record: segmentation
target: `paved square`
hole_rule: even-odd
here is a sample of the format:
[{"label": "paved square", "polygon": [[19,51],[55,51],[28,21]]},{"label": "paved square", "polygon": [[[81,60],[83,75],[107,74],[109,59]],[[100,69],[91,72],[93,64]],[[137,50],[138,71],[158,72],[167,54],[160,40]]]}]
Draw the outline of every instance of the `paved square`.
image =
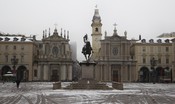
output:
[{"label": "paved square", "polygon": [[[173,104],[175,101],[175,84],[158,84],[146,83],[148,84],[140,83],[124,83],[124,90],[66,90],[62,89],[56,90],[52,90],[52,82],[22,82],[19,89],[16,88],[16,84],[14,83],[6,83],[4,84],[0,83],[0,104],[107,104],[105,103],[112,104]],[[66,86],[70,83],[63,83],[62,86]]]}]

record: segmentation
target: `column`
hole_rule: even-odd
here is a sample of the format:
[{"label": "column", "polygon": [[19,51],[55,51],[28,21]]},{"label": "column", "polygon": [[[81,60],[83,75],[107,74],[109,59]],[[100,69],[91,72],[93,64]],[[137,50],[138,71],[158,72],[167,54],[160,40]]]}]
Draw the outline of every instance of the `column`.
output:
[{"label": "column", "polygon": [[100,64],[99,64],[95,66],[94,72],[94,76],[95,80],[99,81],[100,79]]},{"label": "column", "polygon": [[61,80],[65,81],[66,79],[66,65],[62,65],[61,68]]},{"label": "column", "polygon": [[100,67],[100,81],[102,81],[102,65],[104,64],[101,64]]},{"label": "column", "polygon": [[38,67],[37,74],[38,72],[37,80],[41,80],[41,66],[39,64]]},{"label": "column", "polygon": [[44,74],[43,78],[45,79],[42,80],[48,80],[48,65],[44,65],[43,70]]},{"label": "column", "polygon": [[123,67],[122,65],[119,69],[120,76],[119,74],[120,79],[119,82],[123,82],[124,78],[123,80]]},{"label": "column", "polygon": [[109,74],[108,72],[109,79],[108,77],[109,80],[107,81],[112,81],[111,76],[112,76],[111,69],[112,71],[111,66],[109,63],[109,69],[108,70]]},{"label": "column", "polygon": [[43,80],[43,75],[44,71],[43,73],[44,69],[43,64],[39,65],[41,66],[40,71],[40,80]]},{"label": "column", "polygon": [[104,69],[103,67],[104,73],[103,71],[104,76],[103,74],[104,80],[105,81],[107,81],[107,72],[108,74],[107,69],[107,64],[104,64]]},{"label": "column", "polygon": [[45,44],[43,44],[43,57],[45,54]]},{"label": "column", "polygon": [[128,81],[127,77],[128,77],[127,67],[125,63],[122,67],[123,68],[122,71],[122,75],[120,76],[123,76],[123,81]]},{"label": "column", "polygon": [[50,64],[48,64],[48,79],[50,82],[51,78],[51,70],[52,72]]},{"label": "column", "polygon": [[128,72],[128,76],[126,77],[128,77],[128,81],[131,82],[132,80],[132,76],[130,68],[130,64],[128,64],[127,67]]},{"label": "column", "polygon": [[29,81],[32,81],[33,79],[33,72],[31,71],[34,71],[30,69],[32,69],[32,66],[31,68],[29,64],[28,69],[27,67],[29,74],[28,72],[28,77]]},{"label": "column", "polygon": [[68,65],[68,80],[71,81],[72,79],[72,66],[70,65]]}]

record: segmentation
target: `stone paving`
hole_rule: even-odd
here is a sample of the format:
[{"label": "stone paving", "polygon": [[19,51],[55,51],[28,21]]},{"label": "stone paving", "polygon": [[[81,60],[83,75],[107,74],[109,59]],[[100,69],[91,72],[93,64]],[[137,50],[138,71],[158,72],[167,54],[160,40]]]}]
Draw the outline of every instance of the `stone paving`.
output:
[{"label": "stone paving", "polygon": [[[19,88],[17,89],[15,83],[0,83],[0,104],[175,104],[175,84],[158,84],[146,83],[148,84],[140,83],[124,83],[124,90],[68,90],[62,89],[56,90],[52,90],[52,82],[31,82],[21,83]],[[66,86],[70,83],[63,83],[62,86]]]}]

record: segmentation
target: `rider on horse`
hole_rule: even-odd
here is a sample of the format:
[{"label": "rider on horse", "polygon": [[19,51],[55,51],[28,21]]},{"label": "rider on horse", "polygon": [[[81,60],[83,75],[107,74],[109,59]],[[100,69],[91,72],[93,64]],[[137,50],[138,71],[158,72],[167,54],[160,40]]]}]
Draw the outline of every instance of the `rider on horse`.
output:
[{"label": "rider on horse", "polygon": [[[87,33],[83,38],[85,44],[83,48],[82,47],[82,52],[84,55],[87,61],[88,60],[89,60],[91,54],[92,48],[90,42],[89,43]],[[88,59],[86,55],[88,54]]]}]

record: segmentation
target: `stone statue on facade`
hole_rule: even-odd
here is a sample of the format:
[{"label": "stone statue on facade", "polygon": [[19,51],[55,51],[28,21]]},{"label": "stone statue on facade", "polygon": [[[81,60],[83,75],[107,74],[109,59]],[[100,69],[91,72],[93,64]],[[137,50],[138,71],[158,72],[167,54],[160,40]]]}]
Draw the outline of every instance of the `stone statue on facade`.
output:
[{"label": "stone statue on facade", "polygon": [[[86,34],[83,38],[83,40],[85,44],[82,49],[82,52],[86,59],[88,61],[90,57],[92,52],[92,48],[90,42],[88,40],[88,35]],[[87,55],[88,55],[88,56],[87,57]]]}]

